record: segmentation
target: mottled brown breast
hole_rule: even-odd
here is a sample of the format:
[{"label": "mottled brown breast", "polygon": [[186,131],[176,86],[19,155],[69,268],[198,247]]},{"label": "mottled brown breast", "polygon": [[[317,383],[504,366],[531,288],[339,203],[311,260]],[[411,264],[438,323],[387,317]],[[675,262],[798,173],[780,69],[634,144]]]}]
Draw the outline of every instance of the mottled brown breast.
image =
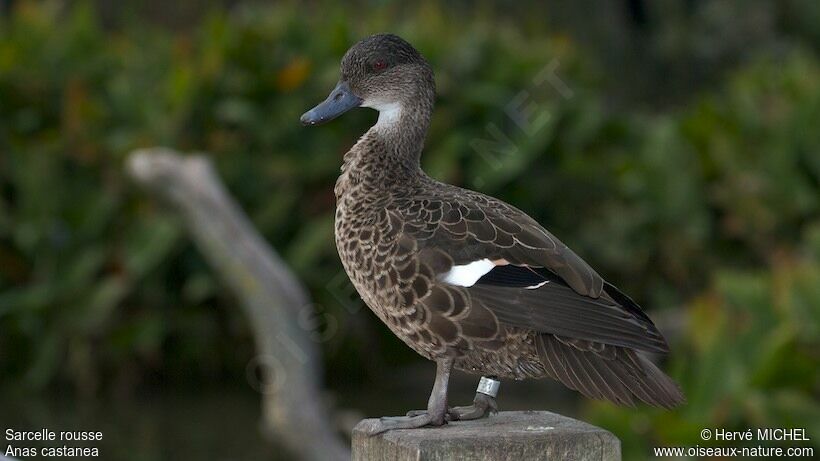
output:
[{"label": "mottled brown breast", "polygon": [[[418,200],[418,206],[405,206],[407,201],[390,193],[377,193],[360,184],[343,191],[339,198],[336,216],[336,241],[342,262],[355,287],[366,303],[397,336],[423,356],[432,359],[446,354],[465,358],[476,350],[497,351],[503,344],[506,333],[493,313],[479,302],[472,300],[466,289],[441,282],[438,276],[452,268],[453,260],[443,249],[421,245],[417,235],[428,226],[430,234],[458,232],[458,229],[440,225],[441,210],[426,200]],[[402,197],[410,195],[406,190]]]}]

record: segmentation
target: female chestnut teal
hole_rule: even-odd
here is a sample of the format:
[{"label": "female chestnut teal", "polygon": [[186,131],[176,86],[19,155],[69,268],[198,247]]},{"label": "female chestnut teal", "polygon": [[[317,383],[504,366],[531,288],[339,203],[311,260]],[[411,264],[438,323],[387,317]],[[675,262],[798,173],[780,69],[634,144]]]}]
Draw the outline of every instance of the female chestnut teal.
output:
[{"label": "female chestnut teal", "polygon": [[[636,303],[600,276],[575,253],[525,213],[497,199],[431,179],[420,167],[420,157],[434,104],[435,88],[432,68],[414,47],[395,35],[383,34],[367,37],[349,49],[341,60],[340,80],[327,99],[302,116],[301,121],[308,126],[326,122],[357,106],[379,110],[378,120],[346,154],[336,186],[335,238],[342,264],[364,302],[408,346],[437,365],[437,375],[426,410],[410,412],[406,417],[383,418],[370,432],[444,424],[447,420],[480,418],[495,410],[496,380],[551,377],[591,398],[632,406],[637,399],[651,405],[672,408],[685,400],[677,385],[642,354],[668,352],[668,344],[652,322]],[[472,406],[451,408],[447,406],[447,382],[452,368],[484,376]]]}]

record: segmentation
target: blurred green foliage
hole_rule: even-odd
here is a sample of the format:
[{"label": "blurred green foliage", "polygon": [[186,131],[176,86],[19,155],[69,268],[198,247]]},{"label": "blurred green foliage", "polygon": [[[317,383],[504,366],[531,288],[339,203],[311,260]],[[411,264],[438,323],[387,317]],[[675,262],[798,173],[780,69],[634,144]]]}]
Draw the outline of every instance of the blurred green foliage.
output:
[{"label": "blurred green foliage", "polygon": [[[124,175],[123,160],[130,149],[158,144],[210,153],[229,187],[262,232],[311,289],[318,306],[340,323],[324,345],[330,375],[341,376],[368,366],[388,366],[403,347],[346,297],[332,238],[333,185],[343,153],[375,118],[362,109],[319,130],[300,127],[298,116],[333,88],[340,54],[359,37],[386,28],[405,37],[422,50],[436,69],[439,99],[423,162],[431,175],[502,197],[531,213],[613,281],[643,303],[671,338],[673,354],[666,366],[686,390],[690,404],[672,412],[586,403],[586,416],[621,436],[628,460],[656,444],[694,443],[701,427],[800,426],[820,441],[818,353],[820,346],[820,66],[815,44],[800,39],[753,53],[711,87],[694,91],[680,104],[655,110],[628,105],[611,110],[604,89],[613,85],[601,60],[564,33],[525,32],[479,8],[463,20],[453,21],[445,7],[432,4],[366,10],[353,22],[344,7],[325,4],[258,6],[205,14],[200,24],[180,32],[132,20],[113,30],[105,29],[89,3],[20,2],[0,24],[0,372],[7,387],[40,390],[69,385],[88,396],[118,390],[127,392],[156,379],[173,382],[241,376],[253,349],[246,326],[230,307],[233,302],[185,237],[178,221],[133,187]],[[505,111],[522,92],[544,124],[522,129]],[[510,141],[487,157],[476,150],[475,140],[493,140],[498,132]],[[537,78],[550,65],[570,93]]]}]

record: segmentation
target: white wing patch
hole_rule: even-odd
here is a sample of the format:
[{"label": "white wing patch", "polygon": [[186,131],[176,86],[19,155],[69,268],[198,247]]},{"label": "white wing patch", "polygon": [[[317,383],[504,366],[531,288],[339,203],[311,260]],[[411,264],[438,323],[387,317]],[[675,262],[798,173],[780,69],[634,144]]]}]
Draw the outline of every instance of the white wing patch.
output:
[{"label": "white wing patch", "polygon": [[547,281],[541,282],[535,285],[525,287],[525,289],[536,289],[541,287],[549,283],[548,279]]},{"label": "white wing patch", "polygon": [[466,287],[472,286],[484,275],[491,271],[497,264],[488,259],[482,259],[463,265],[458,265],[454,266],[448,271],[439,275],[439,279],[446,283],[459,286]]}]

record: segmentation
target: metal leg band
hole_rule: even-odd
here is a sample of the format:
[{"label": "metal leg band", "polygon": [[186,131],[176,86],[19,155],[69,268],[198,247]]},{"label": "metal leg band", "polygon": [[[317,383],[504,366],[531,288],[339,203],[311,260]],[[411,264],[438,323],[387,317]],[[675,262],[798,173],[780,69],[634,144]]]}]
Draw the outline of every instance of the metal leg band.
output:
[{"label": "metal leg band", "polygon": [[497,396],[500,386],[501,382],[497,380],[491,378],[485,377],[481,377],[477,387],[476,392],[484,394],[494,398]]}]

